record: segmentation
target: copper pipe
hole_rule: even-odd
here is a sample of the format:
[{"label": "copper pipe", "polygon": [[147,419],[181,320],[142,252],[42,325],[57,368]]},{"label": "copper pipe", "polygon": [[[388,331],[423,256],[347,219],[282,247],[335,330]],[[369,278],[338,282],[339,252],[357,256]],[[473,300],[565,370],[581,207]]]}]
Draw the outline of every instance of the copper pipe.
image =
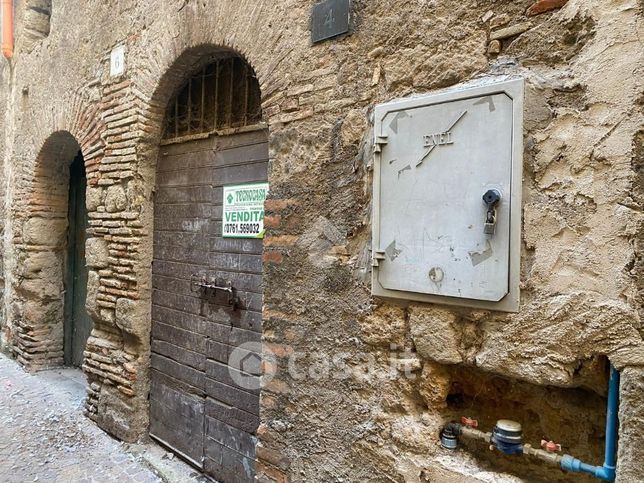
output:
[{"label": "copper pipe", "polygon": [[2,14],[2,52],[5,58],[10,59],[13,55],[14,41],[13,10],[13,0],[1,0]]}]

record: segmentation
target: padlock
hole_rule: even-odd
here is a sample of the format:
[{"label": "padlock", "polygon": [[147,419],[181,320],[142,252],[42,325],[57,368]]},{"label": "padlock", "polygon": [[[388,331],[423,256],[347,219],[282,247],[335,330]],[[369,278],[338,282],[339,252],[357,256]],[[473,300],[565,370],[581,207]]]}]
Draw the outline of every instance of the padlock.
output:
[{"label": "padlock", "polygon": [[487,209],[484,227],[484,233],[488,235],[494,235],[496,228],[497,217],[496,206],[501,199],[501,195],[499,191],[495,189],[490,189],[483,195],[482,200],[487,204]]},{"label": "padlock", "polygon": [[496,227],[496,210],[496,208],[488,209],[484,226],[484,233],[488,235],[494,235]]}]

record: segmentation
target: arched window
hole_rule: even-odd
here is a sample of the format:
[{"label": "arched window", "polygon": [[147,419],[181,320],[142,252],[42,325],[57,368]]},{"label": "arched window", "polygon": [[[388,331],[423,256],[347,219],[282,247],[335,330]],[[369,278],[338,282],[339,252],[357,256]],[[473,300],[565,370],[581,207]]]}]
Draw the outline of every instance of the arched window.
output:
[{"label": "arched window", "polygon": [[217,56],[188,80],[179,90],[177,95],[169,102],[166,114],[166,120],[163,139],[171,139],[253,125],[261,122],[261,96],[259,84],[253,70],[245,60],[236,55]]}]

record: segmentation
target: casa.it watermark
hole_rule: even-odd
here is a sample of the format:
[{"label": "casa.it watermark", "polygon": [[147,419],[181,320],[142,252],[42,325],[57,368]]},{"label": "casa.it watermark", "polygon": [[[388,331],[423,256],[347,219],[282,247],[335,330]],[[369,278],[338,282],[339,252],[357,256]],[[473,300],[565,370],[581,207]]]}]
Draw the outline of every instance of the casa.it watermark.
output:
[{"label": "casa.it watermark", "polygon": [[393,380],[402,377],[413,380],[422,366],[418,357],[407,348],[401,349],[392,343],[389,351],[387,364],[380,363],[374,354],[359,352],[343,352],[329,353],[317,351],[306,352],[296,351],[287,346],[279,346],[279,355],[268,345],[257,342],[249,342],[237,346],[230,354],[228,362],[228,372],[234,384],[246,390],[257,390],[269,384],[280,371],[285,371],[292,380],[335,381],[350,379],[372,381]]}]

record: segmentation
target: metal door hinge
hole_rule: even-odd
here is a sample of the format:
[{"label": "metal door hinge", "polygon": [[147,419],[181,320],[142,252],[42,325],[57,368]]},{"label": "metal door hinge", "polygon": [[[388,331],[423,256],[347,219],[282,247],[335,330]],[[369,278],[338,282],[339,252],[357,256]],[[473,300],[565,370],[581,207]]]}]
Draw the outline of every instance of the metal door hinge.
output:
[{"label": "metal door hinge", "polygon": [[380,136],[376,136],[374,144],[374,152],[379,154],[382,150],[382,146],[387,144],[388,142],[388,137],[387,135],[384,135]]},{"label": "metal door hinge", "polygon": [[372,261],[372,266],[375,267],[379,266],[379,260],[383,260],[387,257],[386,256],[384,251],[375,251],[373,252]]}]

